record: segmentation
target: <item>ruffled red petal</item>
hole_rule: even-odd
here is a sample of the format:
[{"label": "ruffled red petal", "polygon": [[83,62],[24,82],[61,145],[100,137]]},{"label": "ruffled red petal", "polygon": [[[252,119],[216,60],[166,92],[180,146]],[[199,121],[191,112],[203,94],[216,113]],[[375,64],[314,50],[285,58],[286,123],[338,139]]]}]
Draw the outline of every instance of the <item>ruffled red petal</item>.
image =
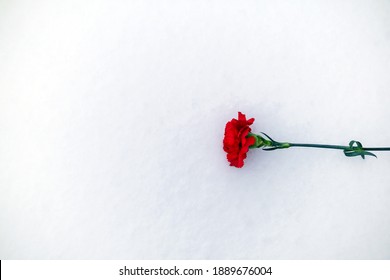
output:
[{"label": "ruffled red petal", "polygon": [[247,137],[248,133],[251,132],[251,128],[249,126],[254,123],[254,118],[247,120],[245,115],[238,111],[238,119],[233,119],[225,125],[225,135],[223,141],[223,148],[226,153],[227,151],[227,159],[230,163],[231,166],[234,166],[239,168],[243,167],[245,158],[250,146],[255,144],[255,137]]}]

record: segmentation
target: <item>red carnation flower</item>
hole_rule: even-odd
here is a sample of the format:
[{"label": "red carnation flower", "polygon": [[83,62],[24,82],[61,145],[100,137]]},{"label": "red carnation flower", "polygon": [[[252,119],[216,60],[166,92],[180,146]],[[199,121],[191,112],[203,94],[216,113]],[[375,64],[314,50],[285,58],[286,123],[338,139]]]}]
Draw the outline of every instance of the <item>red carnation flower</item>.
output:
[{"label": "red carnation flower", "polygon": [[244,160],[247,156],[246,154],[248,151],[250,146],[256,143],[255,137],[247,137],[248,133],[251,132],[251,128],[249,126],[254,123],[254,118],[247,120],[245,115],[238,111],[238,120],[234,118],[226,124],[224,137],[223,142],[223,148],[226,153],[227,151],[227,159],[230,163],[230,166],[234,166],[238,168],[242,168],[244,164]]},{"label": "red carnation flower", "polygon": [[249,119],[247,120],[245,115],[238,111],[238,119],[233,119],[226,124],[225,129],[225,133],[223,141],[223,148],[226,153],[227,151],[227,159],[230,163],[230,165],[239,168],[244,167],[244,159],[246,159],[248,150],[255,148],[262,148],[262,150],[270,151],[294,147],[317,148],[343,150],[345,156],[350,157],[361,156],[363,159],[367,156],[377,156],[370,151],[390,151],[390,147],[365,147],[358,141],[353,140],[349,142],[349,146],[337,145],[319,144],[301,143],[279,142],[274,140],[263,132],[260,135],[251,133],[250,125],[254,123],[254,118]]}]

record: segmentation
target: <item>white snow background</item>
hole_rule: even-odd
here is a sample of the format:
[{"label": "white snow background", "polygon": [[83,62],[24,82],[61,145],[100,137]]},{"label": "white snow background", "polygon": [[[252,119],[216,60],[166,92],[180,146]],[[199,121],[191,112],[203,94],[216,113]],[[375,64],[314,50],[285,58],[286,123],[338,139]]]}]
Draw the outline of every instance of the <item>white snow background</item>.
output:
[{"label": "white snow background", "polygon": [[297,148],[270,152],[251,150],[242,170],[229,166],[222,145],[225,124],[241,111],[255,120],[253,132],[265,132],[278,141],[338,144],[347,144],[351,140],[359,140],[366,146],[390,146],[390,2],[385,0],[339,1],[240,1],[236,0],[186,1],[171,0],[157,1],[14,1],[0,1],[0,259],[390,259],[390,152],[377,152],[378,158],[346,158],[341,151]]}]

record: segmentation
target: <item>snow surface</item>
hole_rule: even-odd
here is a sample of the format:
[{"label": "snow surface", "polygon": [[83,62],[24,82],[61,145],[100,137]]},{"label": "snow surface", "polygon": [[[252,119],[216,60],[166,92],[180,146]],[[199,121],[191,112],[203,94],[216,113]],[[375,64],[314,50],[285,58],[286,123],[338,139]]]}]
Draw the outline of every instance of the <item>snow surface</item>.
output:
[{"label": "snow surface", "polygon": [[390,259],[390,153],[378,152],[378,159],[347,158],[339,151],[298,148],[271,152],[251,150],[242,170],[229,167],[222,149],[224,125],[240,111],[256,119],[253,132],[263,131],[279,141],[342,144],[357,139],[367,146],[390,146],[390,16],[390,1],[333,1],[177,1],[173,0],[155,1],[8,1],[0,1],[0,259],[346,259]]}]

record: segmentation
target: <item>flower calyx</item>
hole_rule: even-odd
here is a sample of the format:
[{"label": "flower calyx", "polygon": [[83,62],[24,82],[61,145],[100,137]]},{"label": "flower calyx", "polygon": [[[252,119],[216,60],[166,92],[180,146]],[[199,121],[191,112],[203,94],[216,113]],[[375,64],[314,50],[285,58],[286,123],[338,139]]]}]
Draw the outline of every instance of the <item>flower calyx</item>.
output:
[{"label": "flower calyx", "polygon": [[255,143],[249,147],[250,149],[257,148],[262,148],[262,150],[269,151],[280,149],[289,148],[291,144],[287,143],[284,143],[278,142],[274,140],[269,136],[263,132],[260,133],[263,135],[261,135],[250,133],[246,136],[255,138]]}]

